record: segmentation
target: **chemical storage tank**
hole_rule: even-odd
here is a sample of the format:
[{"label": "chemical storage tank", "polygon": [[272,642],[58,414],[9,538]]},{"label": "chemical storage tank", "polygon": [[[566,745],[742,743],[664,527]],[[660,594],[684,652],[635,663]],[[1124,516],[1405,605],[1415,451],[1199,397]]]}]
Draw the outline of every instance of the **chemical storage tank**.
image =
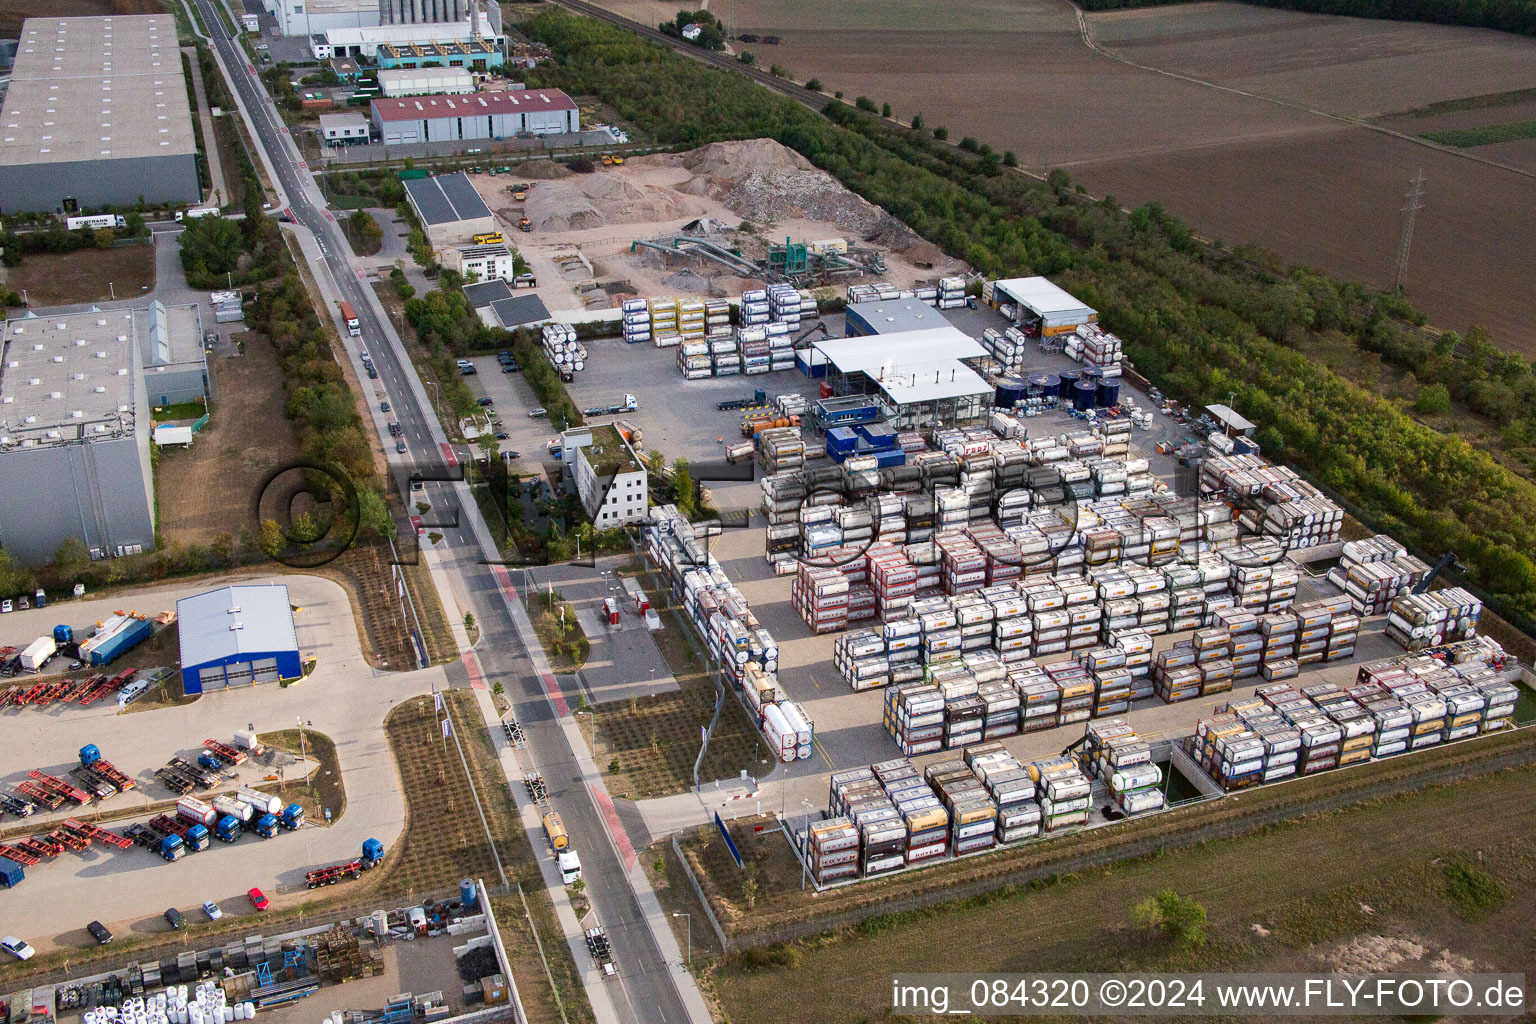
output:
[{"label": "chemical storage tank", "polygon": [[996,386],[994,403],[998,408],[1013,409],[1028,395],[1028,385],[1024,379],[1014,376],[1000,378]]},{"label": "chemical storage tank", "polygon": [[1037,373],[1029,376],[1027,380],[1029,391],[1029,397],[1036,398],[1050,398],[1056,396],[1059,385],[1059,379],[1057,375],[1046,373]]},{"label": "chemical storage tank", "polygon": [[1097,395],[1097,385],[1090,381],[1082,380],[1075,383],[1072,390],[1072,400],[1074,410],[1081,412],[1092,410],[1095,406]]},{"label": "chemical storage tank", "polygon": [[1096,383],[1105,376],[1103,368],[1095,364],[1086,364],[1080,373],[1081,379]]},{"label": "chemical storage tank", "polygon": [[1117,405],[1119,401],[1120,383],[1119,378],[1104,378],[1097,383],[1097,406],[1107,408]]}]

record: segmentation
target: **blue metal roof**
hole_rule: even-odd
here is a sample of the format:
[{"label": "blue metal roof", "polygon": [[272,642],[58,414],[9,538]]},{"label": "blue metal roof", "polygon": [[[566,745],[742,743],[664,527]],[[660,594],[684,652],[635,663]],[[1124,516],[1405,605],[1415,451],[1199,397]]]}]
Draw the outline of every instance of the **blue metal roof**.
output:
[{"label": "blue metal roof", "polygon": [[181,664],[183,668],[215,662],[231,657],[297,650],[298,646],[287,587],[281,584],[230,586],[179,600],[177,604]]}]

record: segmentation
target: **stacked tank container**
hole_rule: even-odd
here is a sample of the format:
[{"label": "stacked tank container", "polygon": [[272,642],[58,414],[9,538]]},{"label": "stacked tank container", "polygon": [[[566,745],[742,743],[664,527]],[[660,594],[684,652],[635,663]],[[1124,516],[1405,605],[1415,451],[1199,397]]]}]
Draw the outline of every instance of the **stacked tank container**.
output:
[{"label": "stacked tank container", "polygon": [[658,347],[662,337],[680,337],[678,315],[678,303],[675,298],[663,297],[656,297],[648,300],[652,334],[657,340]]},{"label": "stacked tank container", "polygon": [[742,292],[738,317],[738,323],[743,326],[752,326],[765,325],[772,320],[768,292],[764,289],[751,289]]},{"label": "stacked tank container", "polygon": [[653,335],[650,314],[645,300],[637,298],[625,299],[621,304],[622,336],[627,343],[639,343],[651,341]]},{"label": "stacked tank container", "polygon": [[574,327],[564,324],[545,324],[541,330],[542,347],[545,355],[558,371],[579,371],[584,369],[585,349],[578,341]]},{"label": "stacked tank container", "polygon": [[848,817],[839,816],[812,823],[807,830],[806,853],[810,875],[821,885],[838,880],[856,877],[859,869],[859,832]]},{"label": "stacked tank container", "polygon": [[1076,760],[1069,757],[1058,757],[1050,759],[1030,762],[1026,767],[1039,792],[1043,827],[1048,833],[1086,824],[1091,802],[1091,783],[1081,770]]},{"label": "stacked tank container", "polygon": [[1483,603],[1463,588],[1455,587],[1429,593],[1399,595],[1391,604],[1387,619],[1386,634],[1409,651],[1418,651],[1424,648],[1467,639],[1475,635]]},{"label": "stacked tank container", "polygon": [[942,310],[947,309],[959,308],[965,305],[966,300],[965,291],[965,279],[961,277],[947,277],[938,279],[936,291],[936,298],[937,308]]},{"label": "stacked tank container", "polygon": [[713,376],[713,363],[710,353],[710,347],[708,341],[696,341],[678,346],[677,365],[684,378],[690,380],[707,378]]}]

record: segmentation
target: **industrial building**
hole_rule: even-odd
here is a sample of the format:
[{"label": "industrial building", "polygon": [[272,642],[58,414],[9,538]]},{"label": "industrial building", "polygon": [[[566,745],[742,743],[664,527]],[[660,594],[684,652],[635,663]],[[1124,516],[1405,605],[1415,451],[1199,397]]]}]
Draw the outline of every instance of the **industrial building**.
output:
[{"label": "industrial building", "polygon": [[495,218],[463,172],[404,181],[409,204],[422,224],[429,241],[435,249],[443,250],[483,233],[497,231]]},{"label": "industrial building", "polygon": [[376,132],[386,145],[512,138],[521,134],[544,135],[580,132],[579,111],[574,101],[560,89],[475,93],[467,96],[424,96],[400,99],[376,99],[371,102],[372,120]]},{"label": "industrial building", "polygon": [[914,298],[887,301],[852,303],[845,308],[845,336],[852,337],[891,334],[949,326],[949,321],[936,309],[920,300]]},{"label": "industrial building", "polygon": [[168,15],[28,18],[22,25],[20,42],[0,118],[0,212],[63,212],[140,203],[198,203],[201,198],[193,127],[174,20]]},{"label": "industrial building", "polygon": [[485,244],[458,248],[457,253],[458,272],[465,278],[486,281],[497,279],[510,281],[514,276],[514,257],[510,249],[504,244]]},{"label": "industrial building", "polygon": [[[325,47],[324,56],[316,52],[316,58],[349,57],[372,61],[377,57],[379,46],[406,47],[477,40],[499,51],[505,48],[499,6],[492,4],[476,17],[474,30],[468,17],[452,21],[429,23],[379,24],[375,8],[373,20],[332,25],[316,25],[311,29],[304,29],[302,21],[298,22],[293,34],[310,34],[312,51],[316,45]],[[291,4],[300,0],[285,0]]]},{"label": "industrial building", "polygon": [[377,27],[380,23],[381,0],[263,0],[265,9],[276,18],[279,35],[307,36],[333,29]]},{"label": "industrial building", "polygon": [[503,53],[499,46],[483,40],[470,39],[462,41],[438,41],[408,44],[379,44],[374,59],[381,69],[408,69],[445,67],[471,69],[482,73],[500,67],[503,62]]},{"label": "industrial building", "polygon": [[874,400],[880,415],[898,429],[916,429],[980,417],[989,405],[994,390],[972,366],[987,354],[978,342],[948,324],[941,326],[817,342],[802,358],[820,369],[816,375],[829,377],[836,395],[866,396]]},{"label": "industrial building", "polygon": [[322,141],[331,146],[338,146],[366,144],[370,141],[370,128],[368,120],[363,114],[356,112],[330,113],[319,115],[319,133]]},{"label": "industrial building", "polygon": [[25,565],[49,562],[65,538],[81,539],[94,557],[137,553],[154,547],[155,513],[151,463],[151,412],[132,309],[54,317],[34,317],[4,322],[0,361],[0,544]]},{"label": "industrial building", "polygon": [[303,670],[287,586],[279,584],[229,586],[177,601],[181,673],[184,691],[188,695],[301,677]]},{"label": "industrial building", "polygon": [[472,74],[461,66],[452,68],[402,69],[380,71],[377,75],[382,95],[387,98],[422,95],[460,95],[475,92],[475,86]]},{"label": "industrial building", "polygon": [[1073,332],[1078,326],[1097,322],[1097,312],[1042,276],[1029,278],[1000,280],[984,286],[983,299],[994,308],[1001,310],[1005,306],[1011,307],[1014,322],[1032,333],[1045,337]]},{"label": "industrial building", "polygon": [[608,529],[646,520],[648,506],[648,475],[645,467],[628,443],[614,426],[605,424],[568,430],[563,435],[566,451],[574,450],[572,465],[577,492],[595,528]]},{"label": "industrial building", "polygon": [[434,23],[468,20],[471,10],[471,0],[378,0],[382,23],[387,25]]},{"label": "industrial building", "polygon": [[551,314],[541,299],[534,293],[516,295],[505,280],[495,279],[489,281],[463,286],[464,294],[483,323],[489,327],[499,327],[511,330],[519,327],[538,326],[552,321]]}]

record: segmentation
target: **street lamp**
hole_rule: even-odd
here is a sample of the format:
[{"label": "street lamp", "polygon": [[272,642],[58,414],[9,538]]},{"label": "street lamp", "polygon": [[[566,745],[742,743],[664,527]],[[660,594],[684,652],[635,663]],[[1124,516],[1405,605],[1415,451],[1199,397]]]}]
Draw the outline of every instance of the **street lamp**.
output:
[{"label": "street lamp", "polygon": [[691,914],[684,912],[672,912],[674,918],[681,917],[687,919],[686,924],[687,948],[687,964],[691,970]]}]

